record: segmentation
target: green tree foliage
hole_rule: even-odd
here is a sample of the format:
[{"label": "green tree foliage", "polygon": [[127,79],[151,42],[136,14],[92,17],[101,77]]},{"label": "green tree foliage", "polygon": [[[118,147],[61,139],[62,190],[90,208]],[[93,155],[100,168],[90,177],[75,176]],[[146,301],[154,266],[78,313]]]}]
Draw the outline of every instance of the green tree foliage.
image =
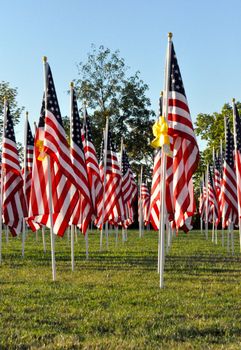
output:
[{"label": "green tree foliage", "polygon": [[92,44],[92,51],[88,54],[87,61],[79,63],[78,68],[78,79],[74,80],[80,102],[86,101],[91,120],[94,141],[97,149],[99,150],[107,115],[109,118],[110,129],[115,143],[118,147],[123,136],[130,158],[133,160],[132,166],[135,172],[139,172],[141,162],[148,165],[145,171],[146,176],[149,176],[153,155],[153,150],[149,145],[149,141],[152,136],[151,126],[152,126],[154,114],[150,107],[150,100],[146,96],[148,87],[140,77],[139,71],[130,76],[127,74],[128,68],[125,63],[124,59],[120,57],[119,51],[111,52],[110,49],[100,46],[98,49]]},{"label": "green tree foliage", "polygon": [[19,122],[20,116],[24,108],[23,107],[19,107],[17,101],[17,88],[11,88],[9,83],[7,82],[2,81],[1,83],[0,81],[0,140],[2,137],[3,124],[4,104],[4,97],[6,97],[9,104],[14,124],[16,124]]},{"label": "green tree foliage", "polygon": [[[198,169],[194,176],[195,191],[198,195],[200,181],[202,174],[205,172],[207,163],[212,164],[213,162],[213,147],[216,153],[220,149],[221,139],[222,141],[223,149],[225,146],[225,139],[224,118],[226,117],[229,119],[231,127],[233,126],[233,112],[232,105],[228,103],[225,103],[220,113],[216,112],[209,114],[205,114],[201,113],[197,116],[195,125],[196,125],[195,131],[197,135],[207,142],[206,149],[203,151],[201,153],[200,161]],[[241,112],[241,103],[237,101],[237,106],[240,114]]]}]

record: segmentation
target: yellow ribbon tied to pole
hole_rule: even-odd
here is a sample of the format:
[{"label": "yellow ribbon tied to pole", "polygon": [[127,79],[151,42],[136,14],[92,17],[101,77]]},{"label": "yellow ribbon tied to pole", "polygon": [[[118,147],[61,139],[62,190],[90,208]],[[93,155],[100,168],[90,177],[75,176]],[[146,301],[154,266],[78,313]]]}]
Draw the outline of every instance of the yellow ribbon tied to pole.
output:
[{"label": "yellow ribbon tied to pole", "polygon": [[40,161],[43,161],[45,159],[46,155],[45,151],[44,153],[44,148],[43,141],[41,140],[37,140],[36,145],[37,146],[40,153],[39,154],[37,159]]},{"label": "yellow ribbon tied to pole", "polygon": [[168,125],[165,119],[165,117],[161,116],[159,118],[154,124],[152,130],[153,128],[153,134],[155,137],[156,138],[152,141],[151,142],[151,146],[155,148],[158,148],[163,147],[163,151],[169,156],[171,156],[170,145],[170,140],[168,134]]}]

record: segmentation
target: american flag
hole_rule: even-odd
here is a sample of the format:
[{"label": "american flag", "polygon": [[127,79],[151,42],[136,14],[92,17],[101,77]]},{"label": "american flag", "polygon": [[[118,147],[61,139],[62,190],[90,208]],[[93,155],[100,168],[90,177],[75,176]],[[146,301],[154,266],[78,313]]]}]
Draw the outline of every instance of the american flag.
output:
[{"label": "american flag", "polygon": [[225,140],[226,146],[224,159],[223,170],[222,193],[222,211],[223,227],[227,227],[230,222],[236,223],[238,218],[237,195],[237,188],[235,168],[234,159],[234,141],[233,136],[231,132],[229,123],[228,119],[225,119],[226,127],[226,131]]},{"label": "american flag", "polygon": [[152,179],[151,193],[150,208],[150,221],[155,231],[159,229],[160,212],[161,188],[161,151],[159,148],[156,152],[154,160],[153,172]]},{"label": "american flag", "polygon": [[219,220],[219,209],[218,205],[217,194],[214,185],[213,178],[213,174],[212,174],[210,165],[209,164],[208,171],[208,199],[210,210],[209,210],[211,215],[210,216],[210,221],[213,222],[213,221],[217,224]]},{"label": "american flag", "polygon": [[206,195],[206,188],[204,184],[204,180],[202,179],[200,183],[200,191],[199,208],[199,212],[200,216],[204,222],[205,219],[205,211]]},{"label": "american flag", "polygon": [[241,121],[237,107],[236,103],[234,103],[233,107],[233,111],[235,127],[236,135],[234,135],[236,138],[235,158],[236,171],[237,181],[236,180],[237,186],[237,194],[239,210],[239,213],[241,213],[241,165]]},{"label": "american flag", "polygon": [[26,201],[23,190],[23,180],[20,166],[18,153],[14,131],[13,121],[9,110],[9,106],[7,106],[6,117],[3,134],[2,162],[3,172],[3,192],[2,196],[3,198],[3,219],[4,223],[8,226],[13,236],[18,235],[22,230],[24,217],[27,216],[27,208]]},{"label": "american flag", "polygon": [[45,110],[45,102],[43,98],[40,117],[38,127],[36,131],[34,143],[34,151],[32,177],[31,189],[29,207],[29,215],[28,222],[33,231],[36,230],[35,222],[45,225],[50,228],[50,211],[49,206],[50,182],[51,180],[52,194],[53,228],[53,233],[63,236],[68,225],[74,208],[76,207],[79,197],[78,192],[74,186],[67,179],[62,173],[58,165],[51,157],[49,158],[50,172],[50,180],[48,174],[48,162],[44,148]]},{"label": "american flag", "polygon": [[[71,148],[70,146],[71,154],[71,159],[73,164],[75,168],[75,172],[76,182],[81,182],[82,186],[82,190],[80,194],[79,203],[79,208],[71,220],[72,224],[78,225],[84,234],[85,234],[91,220],[92,210],[92,203],[90,191],[89,186],[89,182],[85,160],[85,156],[82,141],[81,132],[82,126],[79,115],[75,91],[73,88],[71,96],[72,100],[71,103],[72,107],[71,118]],[[84,195],[82,194],[84,191]]]},{"label": "american flag", "polygon": [[[115,147],[112,141],[111,133],[108,132],[107,152],[106,173],[106,181],[104,185],[103,196],[102,200],[98,206],[98,213],[96,223],[97,227],[101,227],[107,220],[113,224],[117,224],[123,222],[125,218],[124,212],[124,208],[122,194],[121,181],[122,175],[120,165],[119,165]],[[100,164],[100,169],[101,177],[104,184],[104,154],[105,150],[104,149],[101,155]],[[101,219],[103,214],[103,220]]]},{"label": "american flag", "polygon": [[221,188],[222,170],[222,158],[221,153],[217,153],[214,157],[214,185],[217,197],[218,206],[219,214],[219,220],[217,221],[220,221],[221,215],[221,204],[222,206],[221,199]]},{"label": "american flag", "polygon": [[[150,195],[147,184],[146,183],[142,183],[141,186],[141,192],[140,194],[141,198],[141,202],[139,198],[139,212],[141,208],[142,209],[142,215],[143,220],[145,225],[148,225],[150,217]],[[142,202],[142,208],[141,207],[140,205]],[[140,216],[140,213],[139,214]]]},{"label": "american flag", "polygon": [[102,197],[103,191],[103,185],[101,179],[99,167],[96,150],[93,141],[90,123],[89,116],[85,107],[84,114],[84,120],[82,132],[82,139],[84,150],[85,159],[90,188],[93,207],[93,213],[96,218],[97,212],[97,205],[100,201]]},{"label": "american flag", "polygon": [[137,186],[135,182],[133,173],[131,169],[128,156],[125,147],[124,143],[123,145],[122,154],[121,158],[122,162],[122,192],[123,202],[125,209],[125,226],[130,225],[133,221],[133,202],[137,194],[138,190]]},{"label": "american flag", "polygon": [[[25,154],[26,159],[26,168],[27,169],[23,169],[23,177],[26,177],[25,183],[25,195],[27,202],[27,206],[29,205],[30,195],[31,186],[32,174],[33,159],[34,145],[34,141],[29,122],[27,120],[27,128],[26,147],[25,149],[26,155]],[[26,174],[24,174],[25,170],[26,170]]]},{"label": "american flag", "polygon": [[168,133],[171,139],[171,149],[173,152],[173,158],[167,157],[167,179],[170,173],[169,186],[172,186],[170,193],[172,193],[175,224],[177,229],[182,227],[185,224],[187,212],[189,217],[195,213],[190,211],[189,212],[190,204],[193,200],[193,194],[189,182],[191,181],[192,175],[198,166],[199,156],[199,152],[186,97],[181,75],[174,49],[173,43],[171,43],[170,71],[169,82],[170,90],[168,96]]},{"label": "american flag", "polygon": [[60,111],[51,70],[49,65],[45,62],[46,66],[47,92],[47,107],[45,119],[44,151],[55,161],[59,168],[62,174],[74,185],[87,201],[90,199],[87,193],[85,184],[83,182],[83,176],[75,176],[80,174],[79,170],[76,166],[71,160],[70,153],[70,149],[66,137],[65,130],[64,130]]}]

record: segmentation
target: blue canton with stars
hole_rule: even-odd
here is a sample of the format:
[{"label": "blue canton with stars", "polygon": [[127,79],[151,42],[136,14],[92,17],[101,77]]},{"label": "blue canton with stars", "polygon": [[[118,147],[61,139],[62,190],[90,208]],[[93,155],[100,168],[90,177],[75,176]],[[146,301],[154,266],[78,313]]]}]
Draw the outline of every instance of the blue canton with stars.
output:
[{"label": "blue canton with stars", "polygon": [[75,90],[73,90],[73,108],[71,117],[72,123],[72,127],[71,134],[72,140],[79,148],[83,150],[83,148],[81,136],[81,131],[82,125],[80,119],[78,110],[77,101]]},{"label": "blue canton with stars", "polygon": [[92,143],[93,143],[93,141],[91,129],[90,123],[89,116],[85,107],[84,114],[84,127],[85,137],[86,141],[88,141]]},{"label": "blue canton with stars", "polygon": [[51,71],[50,67],[47,63],[47,110],[51,111],[56,118],[60,124],[63,127],[61,115],[57,98],[55,87]]},{"label": "blue canton with stars", "polygon": [[181,75],[175,52],[174,47],[172,42],[171,45],[171,55],[170,70],[169,83],[170,91],[174,91],[178,92],[182,94],[186,97],[185,90],[183,84]]},{"label": "blue canton with stars", "polygon": [[233,154],[234,148],[234,141],[232,133],[231,133],[229,120],[226,117],[226,140],[225,159],[226,163],[232,168],[234,167],[234,158]]},{"label": "blue canton with stars", "polygon": [[43,127],[42,128],[45,126],[45,95],[44,93],[41,107],[39,122],[38,125],[39,128]]},{"label": "blue canton with stars", "polygon": [[123,149],[122,156],[122,175],[125,175],[128,171],[128,170],[130,167],[128,156],[125,149]]},{"label": "blue canton with stars", "polygon": [[6,125],[5,123],[4,133],[4,137],[7,138],[16,143],[16,141],[15,136],[13,123],[9,108],[9,106],[7,106]]},{"label": "blue canton with stars", "polygon": [[236,133],[236,137],[237,149],[241,154],[241,122],[239,114],[237,107],[236,103],[235,105],[234,103],[234,113],[235,119]]},{"label": "blue canton with stars", "polygon": [[27,130],[27,145],[32,146],[34,145],[34,141],[31,130],[29,122],[28,121]]}]

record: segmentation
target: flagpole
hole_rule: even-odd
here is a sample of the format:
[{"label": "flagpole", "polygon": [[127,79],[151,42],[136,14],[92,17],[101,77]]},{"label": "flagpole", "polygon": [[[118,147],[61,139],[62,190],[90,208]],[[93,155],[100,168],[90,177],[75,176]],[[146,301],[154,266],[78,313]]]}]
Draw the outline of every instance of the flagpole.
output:
[{"label": "flagpole", "polygon": [[[224,235],[223,220],[223,212],[222,210],[221,221],[221,227],[222,225],[221,231],[222,243],[222,247],[224,247]],[[223,166],[223,153],[222,138],[220,141],[220,149],[221,163],[222,168]],[[222,183],[221,185],[221,192],[222,190]],[[222,193],[222,191],[220,194],[221,197]]]},{"label": "flagpole", "polygon": [[41,231],[42,231],[42,235],[43,249],[44,253],[46,253],[46,248],[45,233],[45,226],[42,226]]},{"label": "flagpole", "polygon": [[[71,146],[73,142],[72,140],[73,126],[73,94],[74,84],[72,81],[70,84],[70,142]],[[75,261],[74,258],[74,237],[75,233],[74,230],[74,226],[75,225],[71,224],[71,261],[71,267],[73,272],[74,270]]]},{"label": "flagpole", "polygon": [[[86,260],[88,260],[89,256],[89,242],[88,237],[89,225],[88,227],[85,234],[85,239],[86,255]],[[86,124],[86,101],[84,101],[84,111],[83,116],[84,124]],[[92,232],[92,219],[91,221],[91,228],[90,228]]]},{"label": "flagpole", "polygon": [[[0,265],[2,262],[2,227],[3,219],[2,221],[3,211],[3,177],[5,172],[2,164],[1,169],[1,197],[0,220]],[[7,106],[7,100],[5,96],[4,99],[4,113],[3,126],[3,130],[4,130],[6,122]],[[4,134],[3,136],[2,134],[2,146],[3,144]]]},{"label": "flagpole", "polygon": [[206,206],[206,218],[205,229],[206,241],[208,238],[208,206],[209,208],[208,204],[209,200],[208,189],[208,163],[207,165],[207,169],[205,181],[206,183],[206,204],[205,202]]},{"label": "flagpole", "polygon": [[[121,172],[122,174],[122,167],[123,151],[123,137],[121,137],[121,143],[120,156],[120,160]],[[125,230],[123,226],[123,223],[122,226],[122,242],[126,241],[125,240]]]},{"label": "flagpole", "polygon": [[[24,162],[23,181],[23,190],[25,198],[26,198],[26,180],[27,162],[27,140],[28,134],[27,136],[28,122],[28,112],[26,111],[25,123],[24,132]],[[25,251],[25,245],[26,227],[26,222],[24,217],[23,219],[23,223],[22,240],[22,257],[24,257]]]},{"label": "flagpole", "polygon": [[[213,216],[212,231],[212,243],[214,243],[215,239],[214,234],[215,236],[215,204],[213,207]],[[214,177],[213,179],[213,191],[214,191],[213,195],[215,196],[216,192],[214,180]],[[214,168],[215,161],[214,152],[214,146],[213,148],[213,170]],[[212,176],[212,174],[209,175]],[[210,171],[211,173],[211,168]]]},{"label": "flagpole", "polygon": [[108,139],[109,117],[107,116],[106,116],[106,125],[104,133],[104,172],[103,191],[103,198],[102,217],[102,223],[100,237],[100,251],[102,251],[103,235],[104,218],[105,208],[104,208],[106,193],[106,176],[107,158]]},{"label": "flagpole", "polygon": [[[167,158],[165,153],[162,148],[161,176],[161,202],[160,221],[159,225],[160,247],[160,288],[164,288],[164,274],[165,252],[165,210],[166,212],[165,203],[165,194],[166,185],[165,181],[166,177],[166,164]],[[171,59],[172,37],[172,33],[168,33],[168,40],[167,57],[165,71],[165,85],[164,94],[165,108],[163,108],[164,116],[167,122],[168,116],[169,92],[170,88],[169,83],[170,69]]]},{"label": "flagpole", "polygon": [[[201,236],[203,233],[203,223],[201,213],[200,214],[200,224]],[[202,192],[201,185],[200,188],[200,196],[199,207],[200,209],[201,200]]]},{"label": "flagpole", "polygon": [[[49,196],[48,200],[49,204],[49,210],[50,226],[50,230],[51,250],[52,272],[52,277],[53,281],[56,281],[56,271],[55,250],[55,236],[53,230],[53,217],[52,196],[52,183],[50,167],[50,158],[47,154],[48,169],[48,173],[49,191]],[[47,73],[47,58],[45,55],[43,58],[44,69],[44,73],[45,103],[45,115],[46,117],[47,109],[47,78],[48,80]]]},{"label": "flagpole", "polygon": [[237,147],[237,135],[236,124],[234,108],[235,108],[235,101],[234,97],[232,101],[233,105],[233,120],[234,138],[235,156],[235,160],[236,178],[237,191],[238,201],[238,207],[239,225],[239,234],[240,252],[241,252],[241,215],[240,207],[241,203],[239,203],[239,191],[238,174],[238,169],[237,152],[238,152]]},{"label": "flagpole", "polygon": [[143,228],[142,220],[143,222],[142,215],[142,200],[141,189],[143,174],[143,165],[141,165],[140,179],[139,188],[140,203],[139,208],[139,238],[143,237],[142,236],[142,226]]}]

